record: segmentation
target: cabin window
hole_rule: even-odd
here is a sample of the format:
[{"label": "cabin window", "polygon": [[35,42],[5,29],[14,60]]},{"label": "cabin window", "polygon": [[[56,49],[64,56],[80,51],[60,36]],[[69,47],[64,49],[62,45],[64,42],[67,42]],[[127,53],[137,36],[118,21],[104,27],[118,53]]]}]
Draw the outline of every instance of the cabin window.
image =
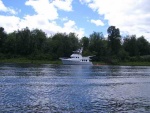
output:
[{"label": "cabin window", "polygon": [[86,62],[89,61],[84,59],[80,61]]}]

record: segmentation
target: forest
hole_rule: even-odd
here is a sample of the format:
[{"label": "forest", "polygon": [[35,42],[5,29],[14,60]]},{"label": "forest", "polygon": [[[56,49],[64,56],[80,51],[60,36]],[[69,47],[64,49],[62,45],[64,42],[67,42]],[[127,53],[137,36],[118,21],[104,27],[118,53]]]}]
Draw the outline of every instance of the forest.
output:
[{"label": "forest", "polygon": [[57,33],[48,37],[46,33],[39,29],[35,29],[31,30],[27,27],[21,30],[18,30],[11,33],[6,33],[4,28],[0,26],[0,59],[23,58],[21,57],[31,60],[48,60],[53,61],[57,60],[61,57],[69,57],[72,53],[72,51],[76,50],[82,47],[83,47],[83,56],[90,55],[95,55],[92,59],[93,61],[100,62],[104,62],[108,63],[113,64],[120,62],[134,62],[138,61],[143,62],[150,62],[150,43],[143,37],[145,36],[137,37],[135,36],[137,35],[129,35],[122,37],[120,34],[120,30],[114,26],[110,26],[107,30],[108,36],[106,37],[105,38],[102,32],[95,32],[91,33],[89,37],[84,36],[80,39],[79,39],[77,34],[73,33],[65,34],[67,33]]}]

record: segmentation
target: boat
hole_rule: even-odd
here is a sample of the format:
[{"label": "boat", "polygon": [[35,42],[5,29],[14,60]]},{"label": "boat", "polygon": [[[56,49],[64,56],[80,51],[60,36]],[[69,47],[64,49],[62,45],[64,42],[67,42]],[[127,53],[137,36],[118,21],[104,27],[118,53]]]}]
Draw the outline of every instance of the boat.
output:
[{"label": "boat", "polygon": [[79,49],[75,51],[73,51],[73,54],[69,57],[71,58],[59,58],[61,59],[63,64],[66,65],[93,65],[91,61],[90,62],[91,59],[89,58],[93,56],[89,56],[83,57],[82,54],[83,48],[82,48],[80,49]]}]

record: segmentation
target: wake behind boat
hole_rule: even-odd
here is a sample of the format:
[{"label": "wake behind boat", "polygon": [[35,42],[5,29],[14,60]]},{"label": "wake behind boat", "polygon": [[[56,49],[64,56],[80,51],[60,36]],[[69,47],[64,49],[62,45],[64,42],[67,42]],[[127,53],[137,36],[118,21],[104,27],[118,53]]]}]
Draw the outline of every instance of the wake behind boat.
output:
[{"label": "wake behind boat", "polygon": [[80,49],[79,49],[75,51],[73,51],[73,54],[69,57],[71,58],[59,58],[61,59],[63,64],[68,65],[93,65],[91,61],[90,63],[90,57],[92,56],[83,57],[82,54],[83,48],[82,48]]}]

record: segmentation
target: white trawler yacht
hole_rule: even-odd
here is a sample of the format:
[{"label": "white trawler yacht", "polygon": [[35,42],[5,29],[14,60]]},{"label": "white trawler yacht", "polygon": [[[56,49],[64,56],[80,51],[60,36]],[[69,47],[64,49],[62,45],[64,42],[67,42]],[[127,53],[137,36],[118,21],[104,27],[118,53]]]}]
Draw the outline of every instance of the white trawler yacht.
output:
[{"label": "white trawler yacht", "polygon": [[90,63],[90,57],[92,56],[82,57],[82,53],[83,49],[82,47],[81,49],[79,49],[75,51],[73,51],[73,55],[72,53],[71,58],[59,58],[61,59],[63,64],[68,65],[93,65],[91,61]]}]

